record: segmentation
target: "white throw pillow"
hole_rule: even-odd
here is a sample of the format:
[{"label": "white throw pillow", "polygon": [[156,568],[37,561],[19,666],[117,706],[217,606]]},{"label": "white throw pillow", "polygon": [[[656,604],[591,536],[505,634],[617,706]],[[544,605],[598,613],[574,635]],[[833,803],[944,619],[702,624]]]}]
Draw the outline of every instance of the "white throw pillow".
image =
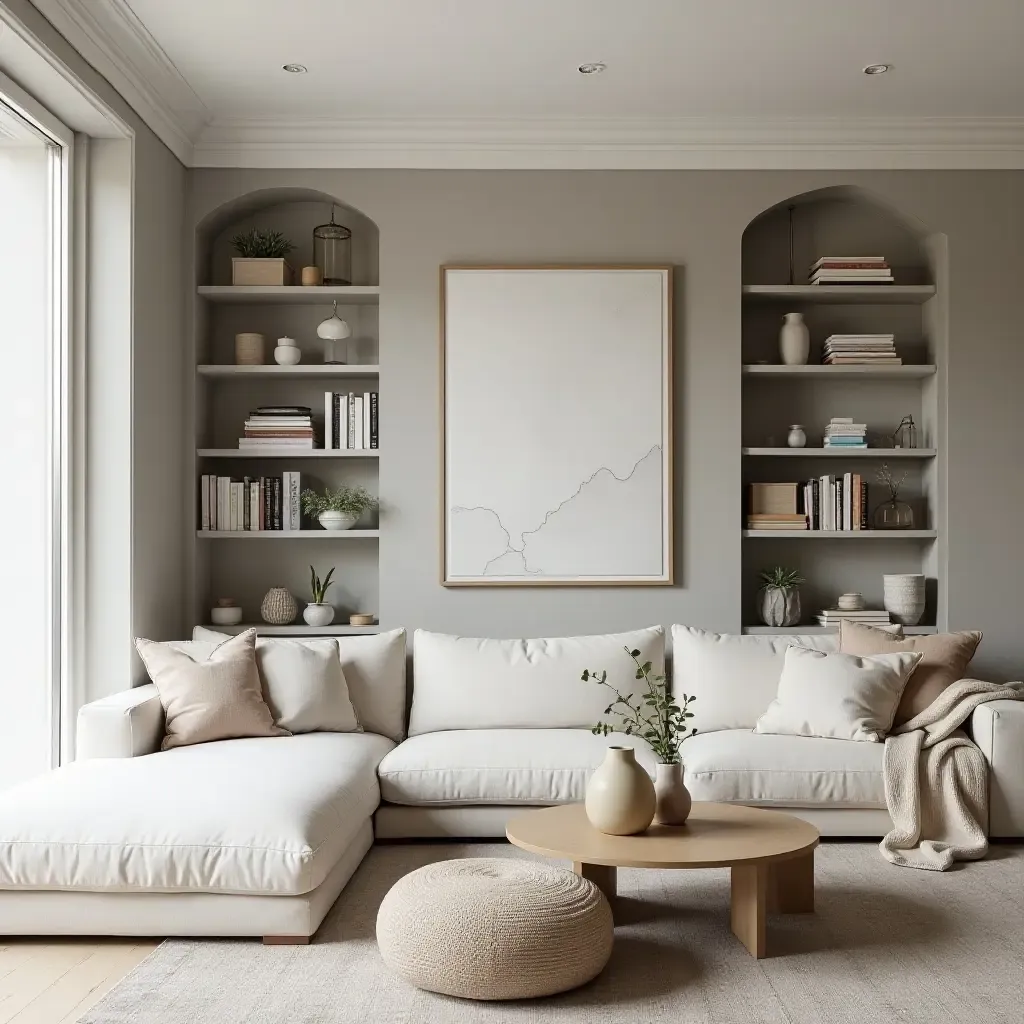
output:
[{"label": "white throw pillow", "polygon": [[917,651],[864,657],[835,653],[828,654],[791,646],[787,651],[776,698],[757,722],[755,731],[761,733],[817,737],[859,741],[880,742],[891,727],[903,690],[922,657]]}]

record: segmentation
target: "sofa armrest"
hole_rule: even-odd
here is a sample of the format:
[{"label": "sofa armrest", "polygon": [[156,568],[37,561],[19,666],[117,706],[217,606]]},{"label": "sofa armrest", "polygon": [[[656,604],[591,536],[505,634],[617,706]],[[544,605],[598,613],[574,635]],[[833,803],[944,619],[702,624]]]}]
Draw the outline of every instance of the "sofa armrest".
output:
[{"label": "sofa armrest", "polygon": [[1024,837],[1024,702],[1007,700],[996,700],[978,705],[969,721],[974,741],[982,751],[989,766],[989,834],[996,838]]},{"label": "sofa armrest", "polygon": [[99,758],[128,758],[152,753],[160,749],[164,731],[164,714],[156,686],[151,683],[105,697],[83,706],[78,712],[76,760]]}]

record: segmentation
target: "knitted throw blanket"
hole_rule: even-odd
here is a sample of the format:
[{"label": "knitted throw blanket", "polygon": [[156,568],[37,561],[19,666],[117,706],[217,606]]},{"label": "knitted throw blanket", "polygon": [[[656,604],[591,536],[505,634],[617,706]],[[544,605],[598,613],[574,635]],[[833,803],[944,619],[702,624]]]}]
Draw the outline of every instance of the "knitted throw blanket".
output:
[{"label": "knitted throw blanket", "polygon": [[964,678],[946,689],[924,712],[897,728],[886,738],[883,760],[885,795],[894,827],[879,845],[882,855],[895,865],[944,872],[957,860],[982,859],[989,848],[986,834],[988,767],[981,750],[959,729],[978,705],[995,699],[1024,700],[1024,683],[999,684]]}]

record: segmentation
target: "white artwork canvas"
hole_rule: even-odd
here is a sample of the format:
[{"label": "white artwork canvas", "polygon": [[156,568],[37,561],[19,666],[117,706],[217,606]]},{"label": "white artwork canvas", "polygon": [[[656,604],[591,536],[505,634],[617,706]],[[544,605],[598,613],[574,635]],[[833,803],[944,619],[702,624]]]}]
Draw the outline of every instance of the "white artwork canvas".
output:
[{"label": "white artwork canvas", "polygon": [[443,269],[444,504],[443,581],[447,585],[664,584],[672,583],[671,364],[671,268],[547,268],[447,267]]}]

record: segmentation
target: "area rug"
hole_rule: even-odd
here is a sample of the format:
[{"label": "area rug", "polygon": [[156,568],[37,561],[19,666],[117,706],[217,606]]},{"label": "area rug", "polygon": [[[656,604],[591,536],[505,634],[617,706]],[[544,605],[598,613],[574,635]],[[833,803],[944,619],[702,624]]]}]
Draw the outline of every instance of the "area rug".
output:
[{"label": "area rug", "polygon": [[167,941],[81,1019],[90,1024],[543,1024],[698,1024],[955,1024],[1020,1024],[1024,1008],[1024,849],[995,846],[990,859],[942,875],[896,869],[880,858],[875,843],[827,843],[817,853],[817,912],[812,915],[769,917],[769,959],[754,961],[729,931],[729,874],[723,870],[681,872],[620,870],[621,916],[611,962],[596,982],[563,996],[520,1003],[475,1003],[419,992],[389,973],[378,955],[374,937],[375,913],[385,892],[402,875],[433,860],[472,856],[530,857],[507,844],[378,844],[356,873],[309,947],[264,947],[257,941]]}]

